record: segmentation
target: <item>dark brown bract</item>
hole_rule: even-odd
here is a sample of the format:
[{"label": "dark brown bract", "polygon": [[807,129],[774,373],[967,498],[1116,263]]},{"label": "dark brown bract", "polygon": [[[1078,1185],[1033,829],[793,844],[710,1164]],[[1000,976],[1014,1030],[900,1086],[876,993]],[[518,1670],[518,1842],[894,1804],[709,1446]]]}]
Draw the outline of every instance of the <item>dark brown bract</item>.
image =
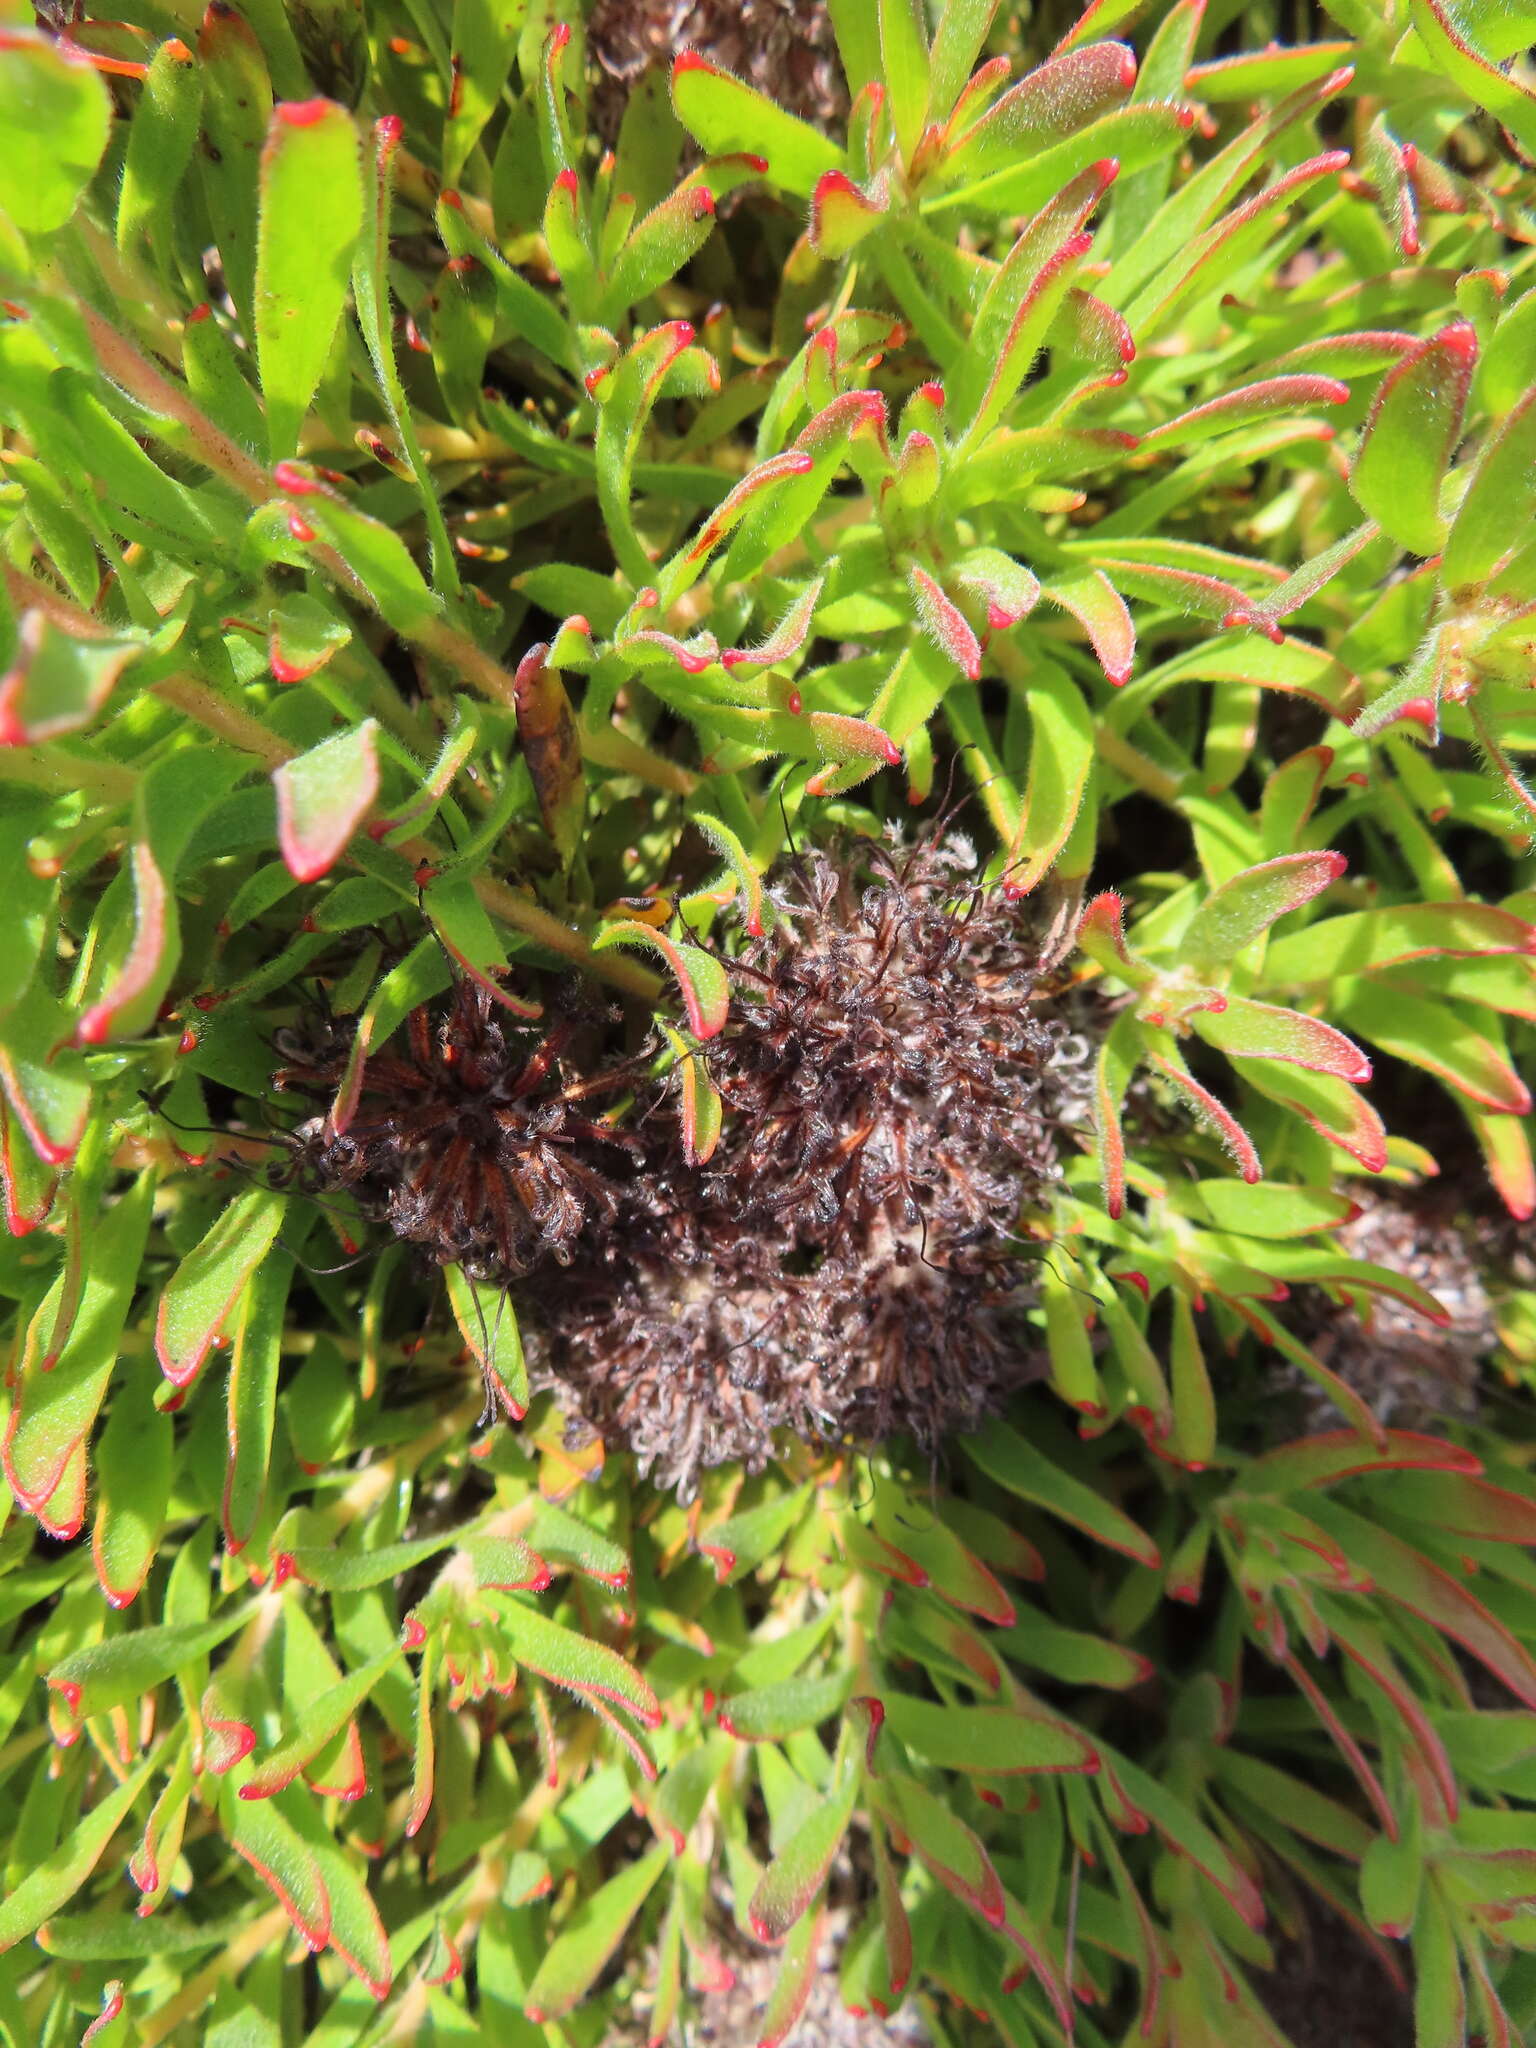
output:
[{"label": "dark brown bract", "polygon": [[578,1025],[566,1016],[540,1034],[498,1006],[489,989],[468,978],[459,980],[440,1015],[419,1007],[408,1019],[404,1043],[368,1056],[338,1114],[334,1098],[348,1086],[346,1054],[328,1049],[294,1060],[275,1077],[278,1086],[304,1093],[326,1106],[292,1134],[297,1179],[310,1193],[349,1195],[363,1218],[414,1245],[436,1264],[460,1264],[475,1278],[507,1282],[549,1259],[565,1263],[585,1226],[614,1217],[619,1194],[607,1168],[635,1142],[585,1113],[584,1103],[623,1084],[621,1069],[577,1079],[564,1068]]},{"label": "dark brown bract", "polygon": [[629,1448],[665,1482],[690,1488],[700,1468],[733,1458],[761,1468],[778,1434],[861,1444],[906,1431],[926,1449],[977,1422],[1037,1371],[1037,1350],[1025,1318],[1030,1267],[1017,1235],[1021,1213],[1042,1198],[1055,1175],[1055,1059],[1063,1033],[1039,1014],[1034,956],[1017,905],[976,885],[971,847],[957,835],[908,845],[856,842],[794,862],[770,892],[774,923],[733,965],[737,991],[730,1026],[710,1050],[711,1072],[727,1106],[724,1137],[706,1169],[687,1166],[671,1119],[650,1123],[652,1158],[630,1189],[606,1258],[589,1269],[583,1260],[543,1298],[545,1375],[605,1439]]}]

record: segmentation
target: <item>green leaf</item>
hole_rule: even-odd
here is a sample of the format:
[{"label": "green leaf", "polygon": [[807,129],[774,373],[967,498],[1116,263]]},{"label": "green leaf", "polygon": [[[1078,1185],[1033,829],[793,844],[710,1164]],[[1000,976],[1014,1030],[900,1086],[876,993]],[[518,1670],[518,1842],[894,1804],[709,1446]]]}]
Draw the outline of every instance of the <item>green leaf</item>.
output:
[{"label": "green leaf", "polygon": [[745,1741],[768,1741],[819,1725],[844,1708],[851,1690],[853,1673],[847,1669],[817,1675],[799,1676],[733,1694],[721,1703],[718,1723],[725,1732]]},{"label": "green leaf", "polygon": [[718,959],[696,946],[672,940],[668,935],[630,918],[609,923],[591,942],[594,953],[618,945],[639,945],[660,954],[672,970],[682,996],[692,1035],[701,1041],[715,1037],[723,1027],[729,1011],[731,987],[727,971]]},{"label": "green leaf", "polygon": [[646,1728],[660,1727],[663,1716],[656,1696],[644,1678],[612,1650],[555,1622],[508,1596],[494,1596],[501,1631],[517,1661],[553,1682],[578,1693],[624,1709]]},{"label": "green leaf", "polygon": [[910,1852],[952,1892],[974,1908],[991,1927],[1000,1927],[1008,1914],[1003,1886],[981,1842],[944,1801],[902,1773],[890,1772],[868,1782],[868,1798],[892,1829],[910,1844]]},{"label": "green leaf", "polygon": [[1503,311],[1482,355],[1480,379],[1482,397],[1495,417],[1510,412],[1527,392],[1530,382],[1530,365],[1536,358],[1536,287],[1532,287]]},{"label": "green leaf", "polygon": [[168,220],[178,187],[191,163],[196,145],[203,88],[201,71],[178,38],[160,43],[149,64],[136,110],[129,127],[116,220],[118,250],[129,252],[140,235]]},{"label": "green leaf", "polygon": [[578,1906],[541,1961],[525,1996],[523,2011],[539,2027],[576,2009],[618,1946],[669,1861],[669,1851],[660,1844],[627,1865]]},{"label": "green leaf", "polygon": [[304,1838],[276,1801],[240,1802],[226,1793],[225,1803],[227,1838],[233,1849],[257,1872],[312,1952],[326,1947],[330,1939],[332,1919],[331,1900],[315,1847]]},{"label": "green leaf", "polygon": [[405,637],[416,637],[429,630],[443,609],[400,535],[341,498],[339,494],[312,479],[301,466],[285,461],[274,467],[274,483],[291,503],[287,514],[289,533],[297,540],[317,538],[336,550],[386,622]]},{"label": "green leaf", "polygon": [[[1448,1456],[1430,1471],[1394,1480],[1386,1501],[1390,1511],[1414,1525],[1487,1542],[1536,1545],[1536,1502],[1526,1495],[1490,1483],[1475,1475],[1469,1454],[1458,1468]],[[1419,1462],[1428,1468],[1433,1462],[1427,1457]]]},{"label": "green leaf", "polygon": [[707,155],[723,156],[746,151],[768,159],[767,176],[783,189],[808,199],[821,173],[839,166],[840,154],[835,145],[816,129],[781,109],[759,92],[690,49],[685,50],[675,61],[672,74],[672,99],[678,117]]},{"label": "green leaf", "polygon": [[268,630],[269,661],[274,679],[285,684],[300,683],[323,668],[352,637],[351,628],[333,607],[311,594],[297,591],[282,598],[272,609]]},{"label": "green leaf", "polygon": [[1262,1898],[1252,1878],[1209,1827],[1197,1817],[1188,1805],[1156,1778],[1106,1747],[1105,1758],[1127,1801],[1149,1819],[1166,1841],[1193,1862],[1210,1880],[1251,1928],[1261,1927],[1265,1917]]},{"label": "green leaf", "polygon": [[400,1577],[459,1540],[461,1529],[449,1528],[432,1535],[368,1549],[343,1549],[333,1545],[297,1546],[290,1552],[295,1573],[306,1583],[326,1591],[350,1593],[364,1591]]},{"label": "green leaf", "polygon": [[1326,76],[1350,61],[1356,46],[1347,40],[1271,48],[1213,60],[1190,67],[1184,82],[1186,91],[1195,98],[1215,105],[1233,101],[1255,103],[1267,95],[1291,91],[1300,86]]},{"label": "green leaf", "polygon": [[[83,1282],[68,1330],[60,1342],[57,1317],[64,1300],[67,1273],[60,1273],[47,1290],[27,1331],[12,1391],[12,1408],[4,1442],[5,1474],[17,1499],[36,1513],[51,1499],[64,1473],[90,1433],[117,1360],[123,1332],[140,1273],[155,1197],[155,1175],[146,1172],[98,1218],[86,1212],[90,1241]],[[84,1202],[84,1192],[76,1186],[74,1201]]]},{"label": "green leaf", "polygon": [[951,0],[940,12],[929,57],[929,119],[941,123],[947,119],[968,82],[980,56],[997,9],[998,0]]},{"label": "green leaf", "polygon": [[203,145],[198,155],[209,215],[217,224],[217,242],[224,273],[242,330],[248,335],[253,331],[259,167],[272,106],[272,86],[262,45],[244,15],[231,6],[207,11],[199,28],[197,51],[203,77]]},{"label": "green leaf", "polygon": [[847,1829],[859,1787],[859,1773],[849,1769],[839,1792],[815,1806],[774,1857],[752,1896],[748,1909],[749,1924],[760,1940],[775,1943],[782,1940],[816,1900]]},{"label": "green leaf", "polygon": [[927,34],[921,0],[876,0],[883,79],[899,152],[904,161],[911,163],[923,133],[929,105],[929,76]]},{"label": "green leaf", "polygon": [[977,445],[1017,392],[1065,296],[1074,264],[1087,250],[1081,228],[1102,199],[1114,175],[1114,165],[1097,163],[1073,178],[1027,224],[992,277],[976,313],[967,347],[947,380],[946,395],[957,426],[964,429],[960,452]]},{"label": "green leaf", "polygon": [[1451,1575],[1392,1534],[1347,1511],[1330,1498],[1310,1504],[1310,1512],[1338,1544],[1356,1572],[1367,1575],[1381,1595],[1400,1602],[1480,1660],[1526,1706],[1536,1706],[1536,1663],[1527,1647]]},{"label": "green leaf", "polygon": [[183,1259],[162,1293],[156,1320],[156,1350],[164,1375],[176,1387],[189,1386],[235,1309],[243,1291],[274,1242],[285,1211],[286,1197],[270,1189],[249,1188],[231,1201],[196,1248]]},{"label": "green leaf", "polygon": [[698,1531],[694,1539],[697,1550],[711,1560],[721,1583],[732,1583],[748,1574],[775,1551],[802,1517],[812,1496],[809,1485],[786,1491],[774,1491],[760,1503]]},{"label": "green leaf", "polygon": [[174,1454],[173,1417],[154,1406],[154,1377],[142,1369],[117,1391],[95,1453],[97,1497],[91,1544],[98,1580],[109,1606],[121,1610],[139,1593],[160,1545],[170,1493]]},{"label": "green leaf", "polygon": [[300,1708],[291,1734],[262,1760],[238,1787],[238,1797],[243,1800],[264,1800],[283,1790],[351,1721],[358,1707],[366,1700],[384,1674],[404,1653],[404,1644],[394,1644]]},{"label": "green leaf", "polygon": [[1233,996],[1225,998],[1223,1005],[1197,1012],[1190,1020],[1196,1034],[1231,1058],[1260,1059],[1290,1063],[1352,1083],[1369,1081],[1372,1070],[1369,1062],[1350,1039],[1322,1021],[1290,1010]]},{"label": "green leaf", "polygon": [[1470,323],[1456,322],[1420,344],[1386,374],[1372,407],[1351,472],[1350,485],[1357,502],[1399,544],[1426,557],[1439,551],[1446,531],[1440,510],[1441,483],[1458,439],[1477,356],[1477,337]]},{"label": "green leaf", "polygon": [[45,234],[64,226],[102,158],[111,124],[111,107],[105,84],[83,55],[70,56],[58,43],[9,27],[0,40],[0,206],[25,233]]},{"label": "green leaf", "polygon": [[1123,1691],[1146,1682],[1153,1668],[1145,1657],[1115,1642],[1058,1624],[1035,1607],[1025,1605],[1012,1625],[986,1640],[1014,1661],[1038,1671],[1055,1683],[1090,1686]]},{"label": "green leaf", "polygon": [[348,111],[332,101],[317,99],[275,104],[261,158],[255,294],[256,347],[269,428],[269,454],[274,461],[295,452],[301,424],[319,386],[347,297],[352,256],[362,225],[363,194],[357,129]]},{"label": "green leaf", "polygon": [[1339,878],[1347,864],[1343,856],[1333,852],[1287,854],[1243,871],[1213,890],[1186,927],[1175,958],[1196,967],[1229,965],[1279,918],[1305,904]]},{"label": "green leaf", "polygon": [[[945,160],[944,171],[947,180],[976,181],[1047,152],[1122,104],[1135,82],[1135,56],[1125,44],[1099,41],[1054,55],[1032,69],[955,141]],[[1024,207],[1010,204],[999,210],[1022,211]]]},{"label": "green leaf", "polygon": [[1123,598],[1101,570],[1090,570],[1080,574],[1058,575],[1042,586],[1044,596],[1068,612],[1083,628],[1109,682],[1118,689],[1130,678],[1136,647],[1135,629]]},{"label": "green leaf", "polygon": [[308,1830],[308,1844],[326,1890],[330,1911],[329,1948],[338,1954],[375,1999],[382,2001],[389,1993],[393,1977],[389,1937],[361,1872],[331,1837],[315,1825]]},{"label": "green leaf", "polygon": [[313,882],[327,873],[339,858],[375,800],[379,784],[375,720],[367,719],[276,768],[272,773],[277,802],[279,844],[287,867],[299,882]]},{"label": "green leaf", "polygon": [[1393,906],[1334,917],[1270,943],[1265,956],[1265,978],[1271,987],[1305,988],[1417,959],[1509,954],[1536,955],[1536,927],[1508,911],[1473,901],[1446,900]]},{"label": "green leaf", "polygon": [[669,281],[698,253],[714,228],[715,197],[708,185],[689,180],[673,191],[635,225],[610,269],[599,303],[598,318],[604,326],[617,327],[625,315]]},{"label": "green leaf", "polygon": [[268,1256],[257,1268],[241,1300],[234,1331],[227,1397],[227,1459],[221,1506],[221,1518],[227,1549],[236,1554],[251,1540],[264,1505],[271,1452],[285,1309],[294,1264],[286,1256]]},{"label": "green leaf", "polygon": [[[1443,0],[1410,0],[1413,25],[1436,64],[1475,104],[1484,108],[1512,132],[1527,153],[1536,153],[1536,94],[1515,74],[1492,61],[1469,42],[1461,24],[1469,13],[1476,20],[1481,10],[1464,10],[1455,16]],[[1422,2038],[1422,2048],[1438,2048],[1438,2044]]]},{"label": "green leaf", "polygon": [[1466,1994],[1453,1924],[1434,1886],[1426,1886],[1415,1918],[1413,1948],[1415,1972],[1414,2016],[1416,2048],[1461,2048],[1468,2038]]},{"label": "green leaf", "polygon": [[1150,1538],[1105,1498],[1064,1471],[1006,1423],[996,1422],[980,1433],[960,1439],[965,1454],[977,1468],[1013,1494],[1056,1515],[1111,1548],[1125,1553],[1147,1567],[1156,1568],[1160,1561],[1159,1551]]},{"label": "green leaf", "polygon": [[85,1131],[92,1097],[88,1071],[79,1054],[67,1049],[75,1022],[39,980],[35,980],[0,1019],[0,1082],[37,1158],[46,1165],[63,1166],[71,1161]]},{"label": "green leaf", "polygon": [[0,681],[0,745],[13,746],[43,742],[92,725],[126,668],[147,651],[142,640],[84,638],[64,631],[41,610],[23,614],[12,661]]},{"label": "green leaf", "polygon": [[528,0],[453,0],[451,74],[453,84],[443,131],[442,180],[445,186],[456,186],[466,159],[506,91],[510,58],[527,15]]},{"label": "green leaf", "polygon": [[1380,1172],[1388,1160],[1386,1133],[1379,1115],[1354,1086],[1333,1074],[1244,1055],[1243,1079],[1268,1098],[1292,1108],[1325,1137],[1371,1172]]},{"label": "green leaf", "polygon": [[459,1266],[445,1266],[442,1273],[459,1332],[480,1365],[488,1387],[513,1422],[523,1420],[530,1400],[528,1374],[516,1311],[506,1287],[470,1279]]},{"label": "green leaf", "polygon": [[1027,696],[1031,732],[1028,778],[1018,826],[1008,848],[1004,885],[1010,895],[1024,896],[1038,886],[1055,864],[1077,824],[1091,780],[1096,750],[1093,714],[1079,685],[1053,664],[1035,660],[1031,665]]},{"label": "green leaf", "polygon": [[886,1692],[881,1695],[886,1724],[904,1746],[940,1769],[1003,1775],[1037,1772],[1092,1772],[1098,1769],[1098,1755],[1088,1738],[1064,1722],[1018,1705],[1008,1708],[955,1707]]},{"label": "green leaf", "polygon": [[1536,508],[1536,388],[1535,384],[1510,411],[1482,452],[1446,541],[1440,572],[1443,587],[1450,591],[1484,582],[1530,528]]},{"label": "green leaf", "polygon": [[530,1539],[541,1557],[593,1579],[615,1591],[625,1591],[631,1583],[632,1561],[623,1546],[554,1502],[541,1501],[529,1529]]},{"label": "green leaf", "polygon": [[1498,1112],[1523,1116],[1531,1109],[1530,1090],[1492,1038],[1476,1030],[1463,1012],[1450,1003],[1426,1000],[1400,988],[1359,979],[1340,988],[1337,1014],[1383,1052],[1433,1075],[1473,1101]]},{"label": "green leaf", "polygon": [[58,1693],[73,1721],[84,1721],[143,1698],[175,1674],[193,1666],[247,1624],[255,1610],[255,1603],[244,1603],[207,1622],[156,1625],[131,1630],[72,1653],[46,1672],[48,1686]]},{"label": "green leaf", "polygon": [[0,1904],[0,1954],[30,1935],[81,1890],[151,1776],[162,1767],[162,1752],[159,1748],[146,1757],[75,1825],[59,1846],[32,1867]]},{"label": "green leaf", "polygon": [[1383,1443],[1377,1447],[1351,1430],[1323,1432],[1264,1453],[1244,1467],[1243,1489],[1287,1493],[1306,1488],[1332,1485],[1343,1479],[1377,1471],[1402,1471],[1418,1468],[1465,1474],[1480,1472],[1482,1466],[1472,1453],[1428,1435],[1402,1431],[1383,1431]]}]

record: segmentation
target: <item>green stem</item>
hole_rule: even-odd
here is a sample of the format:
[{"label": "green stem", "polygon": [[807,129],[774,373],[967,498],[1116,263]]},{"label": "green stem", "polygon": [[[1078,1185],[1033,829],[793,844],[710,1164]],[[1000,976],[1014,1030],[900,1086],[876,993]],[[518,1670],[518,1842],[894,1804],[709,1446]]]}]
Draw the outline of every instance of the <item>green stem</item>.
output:
[{"label": "green stem", "polygon": [[131,802],[138,785],[138,775],[133,769],[105,759],[92,759],[63,753],[54,748],[24,745],[0,749],[0,779],[63,794],[82,793],[113,802]]}]

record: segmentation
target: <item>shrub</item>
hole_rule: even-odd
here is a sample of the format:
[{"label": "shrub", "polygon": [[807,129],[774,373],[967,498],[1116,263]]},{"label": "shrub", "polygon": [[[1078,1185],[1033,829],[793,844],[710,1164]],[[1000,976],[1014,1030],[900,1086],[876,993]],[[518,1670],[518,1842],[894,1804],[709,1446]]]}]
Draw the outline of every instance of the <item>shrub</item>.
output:
[{"label": "shrub", "polygon": [[1337,39],[1284,44],[1285,9],[1118,0],[1000,20],[993,0],[694,9],[669,71],[624,55],[662,17],[605,0],[585,31],[543,6],[138,5],[110,23],[8,4],[0,34],[0,406],[6,462],[0,832],[13,900],[0,953],[0,1290],[10,1307],[0,1784],[9,1854],[0,1920],[0,2034],[48,2045],[670,2040],[744,1975],[765,2044],[832,2025],[830,1993],[867,2018],[914,1998],[932,2042],[1280,2044],[1282,1992],[1347,1924],[1379,1958],[1381,2036],[1450,2048],[1536,2023],[1536,1490],[1526,1389],[1536,1354],[1528,1119],[1536,897],[1528,867],[1536,585],[1536,118],[1523,15],[1482,0],[1328,0]]}]

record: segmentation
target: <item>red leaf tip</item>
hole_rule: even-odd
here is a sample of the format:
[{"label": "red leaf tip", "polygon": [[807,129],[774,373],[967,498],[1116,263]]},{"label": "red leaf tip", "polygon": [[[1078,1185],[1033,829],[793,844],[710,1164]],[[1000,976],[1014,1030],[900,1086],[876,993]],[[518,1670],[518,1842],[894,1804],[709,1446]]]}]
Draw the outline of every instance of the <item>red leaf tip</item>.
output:
[{"label": "red leaf tip", "polygon": [[332,109],[334,103],[324,98],[316,98],[298,102],[279,102],[273,109],[273,117],[291,127],[302,128],[319,124]]},{"label": "red leaf tip", "polygon": [[1437,338],[1443,346],[1469,364],[1475,361],[1478,347],[1475,329],[1470,322],[1461,321],[1452,324],[1441,331]]}]

